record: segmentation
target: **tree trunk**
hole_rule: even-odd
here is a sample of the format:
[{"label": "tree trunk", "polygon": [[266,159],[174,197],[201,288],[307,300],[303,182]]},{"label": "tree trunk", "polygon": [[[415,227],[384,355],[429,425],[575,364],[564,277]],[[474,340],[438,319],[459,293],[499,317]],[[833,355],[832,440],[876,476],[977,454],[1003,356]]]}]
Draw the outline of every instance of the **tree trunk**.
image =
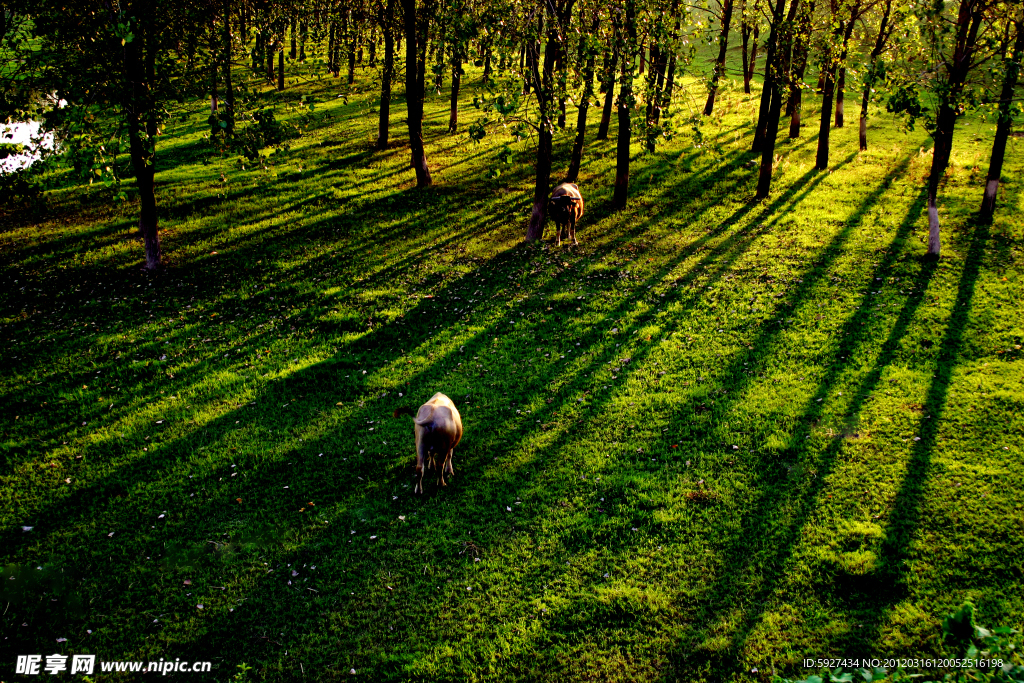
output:
[{"label": "tree trunk", "polygon": [[263,73],[264,43],[264,33],[260,30],[256,30],[254,49],[251,54],[251,68],[254,74],[258,76]]},{"label": "tree trunk", "polygon": [[[672,35],[672,43],[673,47],[666,67],[667,75],[664,89],[662,92],[662,101],[661,114],[668,116],[673,97],[676,66],[676,58],[677,50],[675,47],[681,28],[681,17],[677,15]],[[678,7],[678,2],[673,2],[673,14],[676,14]]]},{"label": "tree trunk", "polygon": [[1012,124],[1012,113],[1011,106],[1022,60],[1024,60],[1024,21],[1015,21],[1016,37],[1012,51],[1005,60],[1005,70],[999,105],[998,121],[980,213],[982,220],[990,221],[993,217],[1007,142]]},{"label": "tree trunk", "polygon": [[818,142],[816,157],[816,170],[827,170],[828,165],[830,138],[830,128],[834,91],[834,81],[833,71],[834,67],[831,62],[829,57],[824,68],[824,79]]},{"label": "tree trunk", "polygon": [[274,61],[274,57],[276,50],[276,46],[274,36],[269,32],[266,46],[265,77],[270,84],[274,84],[276,78]]},{"label": "tree trunk", "polygon": [[462,61],[458,46],[456,45],[453,50],[452,77],[450,107],[450,114],[448,128],[449,135],[456,133],[458,126],[458,99],[461,80]]},{"label": "tree trunk", "polygon": [[837,82],[835,100],[835,115],[834,124],[836,128],[840,128],[844,127],[844,102],[845,90],[846,70],[845,63],[839,67],[839,74]]},{"label": "tree trunk", "polygon": [[149,14],[153,10],[146,8],[136,17],[133,40],[125,43],[123,47],[123,61],[126,81],[128,85],[124,110],[130,143],[130,155],[140,199],[139,231],[144,240],[146,260],[144,268],[148,271],[156,271],[161,266],[161,258],[155,195],[155,127],[154,108],[148,75],[154,71],[155,51],[149,43]]},{"label": "tree trunk", "polygon": [[489,40],[485,47],[482,80],[483,85],[490,84],[492,68],[492,50]]},{"label": "tree trunk", "polygon": [[618,51],[617,38],[613,37],[613,45],[610,60],[610,65],[604,77],[605,99],[601,119],[596,139],[601,140],[607,139],[609,130],[612,107],[614,99],[614,93],[615,77],[618,64]]},{"label": "tree trunk", "polygon": [[231,0],[224,0],[223,6],[224,12],[224,20],[223,41],[225,106],[222,118],[227,124],[226,129],[229,133],[233,131],[235,102],[232,81],[232,42],[230,24]]},{"label": "tree trunk", "polygon": [[411,154],[411,166],[415,170],[418,188],[432,185],[432,180],[426,159],[422,134],[422,123],[424,103],[423,76],[425,65],[418,57],[417,45],[418,41],[416,0],[402,0],[405,23],[406,63],[406,93]]},{"label": "tree trunk", "polygon": [[865,78],[859,126],[859,146],[861,151],[866,150],[868,145],[866,131],[871,91],[877,77],[876,71],[879,57],[885,49],[885,45],[892,31],[889,25],[893,0],[886,0],[876,39],[875,45],[870,55],[866,78]]},{"label": "tree trunk", "polygon": [[349,40],[348,45],[348,65],[347,84],[354,84],[354,74],[356,65],[358,28],[354,17],[349,18],[348,36]]},{"label": "tree trunk", "polygon": [[211,51],[210,68],[211,96],[210,101],[210,112],[212,118],[218,111],[218,73],[219,67],[217,57],[216,43],[214,22],[214,18],[211,14],[210,37],[211,35],[210,53]]},{"label": "tree trunk", "polygon": [[933,134],[934,143],[933,156],[928,183],[929,242],[928,255],[937,258],[940,254],[941,245],[937,203],[937,196],[939,183],[946,170],[950,157],[959,101],[970,68],[982,18],[983,3],[979,0],[961,0],[956,26],[956,42],[952,61],[947,66],[948,80],[940,90],[935,130]]},{"label": "tree trunk", "polygon": [[[766,148],[765,144],[768,132],[773,92],[778,90],[778,84],[780,77],[778,59],[779,36],[784,13],[786,0],[777,0],[776,9],[774,13],[770,31],[766,54],[764,83],[760,100],[759,113],[753,141],[751,151],[755,153],[763,152]],[[769,186],[771,169],[769,163],[768,180]],[[771,146],[774,154],[774,139]],[[762,178],[765,171],[762,167]],[[758,193],[760,198],[760,182]]]},{"label": "tree trunk", "polygon": [[[595,54],[592,49],[588,51],[584,77],[584,93],[578,109],[577,128],[577,133],[573,148],[569,168],[565,178],[566,182],[577,182],[584,148],[587,115],[590,103],[594,95],[593,86],[595,63]],[[596,35],[599,27],[599,15],[595,9],[590,35]]]},{"label": "tree trunk", "polygon": [[750,80],[747,69],[748,59],[748,46],[750,35],[750,28],[745,20],[741,22],[741,38],[742,42],[741,55],[741,66],[743,77],[745,94],[750,94]]},{"label": "tree trunk", "polygon": [[815,2],[811,1],[799,16],[797,30],[793,45],[792,70],[790,81],[790,92],[787,104],[787,115],[791,117],[789,134],[789,138],[796,138],[800,136],[803,79],[807,63]]},{"label": "tree trunk", "polygon": [[[655,126],[659,124],[662,112],[666,105],[665,98],[665,80],[668,57],[668,55],[672,48],[664,49],[659,48],[658,53],[658,58],[654,66],[657,76],[654,86],[654,102],[652,122]],[[674,45],[675,37],[674,33],[668,40],[668,46]]]},{"label": "tree trunk", "polygon": [[336,75],[337,71],[335,67],[334,58],[335,51],[336,33],[335,21],[332,19],[329,23],[329,32],[327,54],[327,64],[329,72],[333,75]]},{"label": "tree trunk", "polygon": [[290,59],[296,60],[297,56],[297,23],[295,15],[291,16],[290,29]]},{"label": "tree trunk", "polygon": [[635,59],[634,54],[637,44],[637,31],[635,11],[635,0],[625,0],[625,26],[628,37],[623,62],[622,77],[617,105],[618,113],[618,123],[616,169],[612,207],[618,210],[624,209],[627,204],[630,165],[631,111],[635,104],[632,86]]},{"label": "tree trunk", "polygon": [[549,32],[547,45],[544,52],[543,73],[543,80],[536,66],[540,59],[539,48],[539,39],[535,44],[533,59],[534,89],[537,97],[540,114],[540,125],[538,140],[534,199],[526,235],[526,241],[542,240],[546,213],[546,207],[549,194],[553,132],[553,124],[551,118],[553,68],[557,49],[557,36],[552,36],[556,31],[553,27]]},{"label": "tree trunk", "polygon": [[385,47],[384,61],[382,73],[381,100],[379,112],[378,136],[375,149],[382,150],[387,149],[388,143],[390,116],[390,107],[392,95],[392,82],[394,75],[394,62],[395,44],[393,31],[394,15],[394,0],[387,0],[382,21],[383,36]]},{"label": "tree trunk", "polygon": [[745,76],[746,92],[750,93],[749,86],[755,72],[758,52],[759,25],[756,22],[753,28],[750,61],[746,68]]},{"label": "tree trunk", "polygon": [[780,64],[778,45],[782,28],[781,25],[785,11],[786,0],[776,0],[773,15],[772,25],[767,48],[764,89],[768,94],[764,128],[760,147],[762,155],[756,199],[765,199],[770,191],[774,159],[774,151],[777,135],[781,109]]},{"label": "tree trunk", "polygon": [[285,63],[284,50],[283,47],[278,52],[278,66],[277,91],[283,91],[285,87]]},{"label": "tree trunk", "polygon": [[733,6],[733,0],[722,0],[722,13],[721,29],[719,37],[719,51],[714,70],[704,111],[704,116],[710,116],[713,112],[719,81],[725,72],[725,63],[728,45],[728,38]]}]

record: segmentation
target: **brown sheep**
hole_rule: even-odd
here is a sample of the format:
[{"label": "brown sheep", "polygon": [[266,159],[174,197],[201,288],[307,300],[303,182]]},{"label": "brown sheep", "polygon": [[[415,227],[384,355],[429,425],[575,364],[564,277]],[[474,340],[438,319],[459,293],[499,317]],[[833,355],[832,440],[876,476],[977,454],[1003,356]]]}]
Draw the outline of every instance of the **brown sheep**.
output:
[{"label": "brown sheep", "polygon": [[563,228],[568,227],[567,239],[571,238],[575,245],[579,244],[576,238],[576,222],[583,216],[584,204],[583,199],[578,187],[575,183],[561,183],[552,193],[549,203],[549,214],[556,224],[558,232],[557,245],[561,246],[561,237]]},{"label": "brown sheep", "polygon": [[[416,471],[420,476],[415,489],[416,493],[423,493],[423,476],[428,465],[440,473],[440,485],[446,486],[444,479],[445,473],[453,476],[452,457],[454,448],[461,440],[463,429],[460,414],[452,401],[445,395],[439,392],[419,408],[414,420],[417,457],[416,464]],[[395,418],[401,414],[413,414],[410,408],[402,408],[394,411]]]}]

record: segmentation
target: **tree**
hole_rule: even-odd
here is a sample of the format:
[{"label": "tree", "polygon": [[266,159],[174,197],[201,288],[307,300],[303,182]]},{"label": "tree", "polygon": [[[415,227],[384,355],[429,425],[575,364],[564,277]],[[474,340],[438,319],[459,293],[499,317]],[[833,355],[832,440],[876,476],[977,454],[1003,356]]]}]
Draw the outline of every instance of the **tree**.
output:
[{"label": "tree", "polygon": [[859,144],[862,151],[867,150],[867,130],[868,110],[872,91],[883,75],[881,57],[897,24],[892,21],[893,0],[885,0],[874,46],[869,56],[862,97],[859,133]]},{"label": "tree", "polygon": [[[563,26],[568,25],[575,0],[563,0],[553,6],[554,12],[547,22],[547,32],[542,71],[537,67],[540,62],[540,27],[536,39],[527,42],[533,50],[532,72],[534,89],[539,111],[537,162],[533,204],[527,227],[526,241],[542,239],[550,188],[550,172],[552,164],[553,123],[552,118],[554,83],[553,67],[564,40]],[[537,15],[542,18],[544,13],[543,8]]]},{"label": "tree", "polygon": [[432,180],[425,153],[422,132],[422,125],[424,102],[424,90],[426,66],[426,38],[429,19],[432,9],[432,0],[425,0],[421,5],[421,12],[417,14],[417,0],[402,0],[405,28],[406,54],[406,93],[411,156],[411,166],[416,171],[417,187],[431,186]]},{"label": "tree", "polygon": [[611,48],[606,51],[605,68],[602,80],[601,90],[605,95],[605,99],[598,131],[596,138],[600,140],[607,139],[610,123],[612,107],[614,100],[614,88],[618,66],[619,52],[617,33],[614,29],[610,36]]},{"label": "tree", "polygon": [[600,24],[599,8],[595,3],[589,34],[581,38],[581,52],[586,52],[586,63],[584,76],[583,93],[579,99],[577,125],[577,132],[573,148],[569,167],[565,179],[568,183],[577,181],[582,160],[585,138],[587,115],[590,103],[594,95],[593,91],[595,64],[598,40],[598,31]]},{"label": "tree", "polygon": [[818,142],[816,158],[816,169],[827,171],[830,147],[830,127],[837,74],[845,63],[849,42],[855,23],[865,9],[862,0],[854,0],[846,5],[840,0],[831,0],[833,23],[832,40],[826,44],[822,65],[824,80]]},{"label": "tree", "polygon": [[716,60],[713,74],[709,88],[708,97],[703,112],[706,117],[712,114],[720,79],[724,74],[730,24],[733,11],[733,0],[720,0],[721,20],[721,27],[718,40],[719,50]]},{"label": "tree", "polygon": [[742,12],[741,31],[742,50],[741,63],[745,94],[751,94],[750,85],[755,69],[758,46],[760,23],[756,5],[748,8],[748,2],[744,0]]},{"label": "tree", "polygon": [[635,0],[624,0],[625,8],[623,22],[624,33],[620,31],[620,35],[624,39],[622,49],[624,57],[623,61],[619,95],[617,100],[618,120],[618,129],[616,149],[616,171],[612,207],[622,210],[627,205],[630,163],[631,115],[637,102],[633,93],[633,82],[638,42],[636,7]]},{"label": "tree", "polygon": [[801,125],[803,91],[806,86],[803,81],[809,55],[809,48],[811,40],[815,2],[811,0],[798,15],[797,23],[794,27],[795,34],[792,49],[789,99],[787,103],[787,112],[790,118],[789,138],[799,137]]},{"label": "tree", "polygon": [[[759,112],[751,152],[764,152],[767,147],[773,155],[779,117],[781,110],[781,84],[783,72],[780,57],[782,53],[780,41],[785,38],[783,20],[785,14],[786,0],[776,0],[770,20],[770,30],[766,48],[766,58],[764,82],[760,99]],[[763,160],[758,189],[758,198],[766,197],[770,186],[771,164],[774,157],[769,155],[769,168],[766,175]],[[792,0],[790,15],[794,13],[800,0]],[[778,110],[773,114],[773,107],[778,104]],[[766,144],[771,135],[770,145]]]},{"label": "tree", "polygon": [[[230,46],[203,55],[199,48],[215,42],[216,21],[210,21],[217,11],[211,4],[152,0],[125,0],[113,8],[100,9],[85,0],[15,0],[4,9],[13,15],[32,16],[33,41],[26,41],[17,57],[25,72],[18,86],[26,92],[48,92],[70,104],[46,114],[49,127],[76,125],[82,137],[111,119],[94,115],[104,107],[116,112],[115,129],[106,133],[115,137],[120,129],[128,138],[130,163],[139,197],[138,229],[145,248],[144,269],[155,272],[162,265],[155,184],[158,136],[165,112],[173,101],[203,96],[217,52],[226,63],[230,60]],[[233,108],[230,85],[225,79],[229,113]]]},{"label": "tree", "polygon": [[1012,49],[1006,55],[1004,62],[1004,77],[998,105],[998,121],[980,213],[982,220],[991,220],[994,212],[1006,147],[1012,121],[1012,113],[1011,106],[1024,54],[1024,20],[1019,15],[1012,20],[1016,36]]},{"label": "tree", "polygon": [[[940,256],[941,245],[937,198],[940,181],[949,163],[955,126],[959,111],[963,104],[961,100],[969,72],[974,64],[977,44],[987,0],[961,0],[952,29],[954,36],[951,56],[941,50],[943,68],[933,85],[937,101],[933,138],[934,142],[933,154],[927,189],[929,232],[928,255],[936,258]],[[933,17],[937,21],[945,21],[941,14]],[[937,37],[945,37],[941,33]]]},{"label": "tree", "polygon": [[381,75],[381,92],[379,112],[378,133],[375,148],[383,151],[388,145],[390,118],[390,108],[392,96],[392,83],[394,76],[395,39],[394,34],[394,0],[387,0],[383,3],[378,3],[378,22],[381,28],[385,46],[384,59]]}]

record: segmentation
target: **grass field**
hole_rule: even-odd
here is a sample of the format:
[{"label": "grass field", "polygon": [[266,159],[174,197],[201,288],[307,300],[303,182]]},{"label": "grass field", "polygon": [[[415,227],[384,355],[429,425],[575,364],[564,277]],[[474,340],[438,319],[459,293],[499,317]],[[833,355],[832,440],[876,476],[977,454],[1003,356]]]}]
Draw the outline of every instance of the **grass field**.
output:
[{"label": "grass field", "polygon": [[[302,81],[267,96],[281,119],[308,126],[287,148],[255,165],[215,154],[207,143],[204,104],[169,124],[159,143],[157,187],[166,269],[155,278],[141,273],[142,247],[132,232],[137,209],[82,186],[54,191],[46,214],[7,209],[0,224],[0,416],[1,679],[10,681],[16,654],[98,654],[101,660],[210,660],[212,674],[178,674],[186,680],[759,681],[806,675],[803,658],[929,656],[943,654],[941,619],[968,598],[978,606],[980,624],[1020,626],[1024,617],[1024,365],[1021,347],[1024,139],[1011,138],[996,221],[975,225],[994,124],[962,120],[941,198],[944,250],[938,263],[924,260],[930,140],[875,110],[867,153],[857,153],[856,121],[834,131],[831,169],[814,172],[816,97],[807,98],[805,137],[781,140],[773,195],[755,204],[756,158],[748,152],[758,96],[730,89],[704,127],[703,146],[684,133],[646,157],[636,144],[629,209],[610,212],[615,140],[588,143],[580,184],[587,203],[578,248],[521,241],[532,191],[534,142],[447,134],[447,93],[429,97],[425,132],[435,188],[414,190],[401,97],[395,101],[391,149],[373,152],[376,100],[369,71],[353,90],[332,79]],[[466,425],[449,486],[414,496],[412,420],[390,418],[396,406],[416,407],[438,390],[454,398]],[[566,167],[571,136],[556,137],[556,172]],[[466,87],[462,131],[479,114]],[[298,100],[305,94],[322,102],[310,115]],[[506,142],[514,150],[507,166],[497,156]]]}]

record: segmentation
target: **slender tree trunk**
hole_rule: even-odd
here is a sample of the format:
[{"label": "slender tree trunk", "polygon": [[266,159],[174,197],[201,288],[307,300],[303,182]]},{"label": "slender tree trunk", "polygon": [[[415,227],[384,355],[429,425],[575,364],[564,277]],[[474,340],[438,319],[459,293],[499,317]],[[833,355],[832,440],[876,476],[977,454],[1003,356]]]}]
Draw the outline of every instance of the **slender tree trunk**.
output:
[{"label": "slender tree trunk", "polygon": [[336,70],[334,61],[336,34],[335,21],[332,19],[329,23],[329,32],[327,54],[327,64],[329,72],[333,75],[336,75],[337,70]]},{"label": "slender tree trunk", "polygon": [[450,107],[450,114],[448,128],[449,134],[455,134],[458,128],[458,101],[461,78],[462,62],[459,47],[457,44],[453,50],[452,77]]},{"label": "slender tree trunk", "polygon": [[934,142],[933,156],[927,188],[929,224],[929,238],[928,255],[937,258],[940,254],[941,244],[937,202],[938,186],[949,162],[957,115],[956,108],[970,69],[977,42],[977,36],[982,20],[983,3],[979,0],[961,0],[956,26],[956,42],[952,61],[947,64],[947,80],[941,92],[933,136]]},{"label": "slender tree trunk", "polygon": [[285,62],[284,51],[283,46],[278,52],[278,66],[277,89],[279,91],[283,91],[285,87]]},{"label": "slender tree trunk", "polygon": [[609,67],[606,72],[604,81],[605,99],[598,131],[596,138],[599,140],[607,139],[610,125],[612,106],[615,98],[614,89],[616,72],[618,67],[618,52],[617,37],[613,37],[613,44],[611,54]]},{"label": "slender tree trunk", "polygon": [[828,166],[830,139],[830,128],[834,91],[834,71],[835,67],[830,56],[823,69],[824,78],[818,142],[816,157],[816,170],[827,170]]},{"label": "slender tree trunk", "polygon": [[276,78],[274,60],[276,50],[276,46],[274,36],[268,32],[268,37],[266,45],[265,77],[270,84],[274,84]]},{"label": "slender tree trunk", "polygon": [[223,41],[225,106],[222,118],[226,123],[226,129],[229,133],[233,131],[235,103],[232,81],[232,42],[230,25],[231,5],[231,0],[224,0],[223,4],[224,18]]},{"label": "slender tree trunk", "polygon": [[716,61],[707,99],[703,114],[708,117],[712,114],[714,106],[720,78],[725,74],[725,63],[728,45],[728,38],[733,6],[733,0],[722,0],[722,18],[719,39],[719,52]]},{"label": "slender tree trunk", "polygon": [[[778,55],[781,26],[783,20],[786,0],[777,0],[767,46],[764,81],[760,102],[758,119],[751,151],[755,153],[763,152],[767,149],[766,142],[770,125],[772,98],[779,88],[779,81],[781,77]],[[771,161],[770,156],[767,183],[770,187]],[[759,182],[758,198],[761,198],[761,182]],[[771,144],[771,153],[774,154],[774,137]],[[765,173],[762,162],[761,176],[764,177]],[[777,129],[773,135],[777,135]],[[767,190],[763,196],[767,196]]]},{"label": "slender tree trunk", "polygon": [[394,17],[394,0],[387,0],[382,21],[383,36],[385,49],[382,74],[381,99],[379,114],[378,136],[376,146],[379,151],[387,148],[388,143],[390,116],[390,108],[392,96],[392,82],[394,75],[394,66],[395,44],[393,29]]},{"label": "slender tree trunk", "polygon": [[482,80],[482,84],[490,84],[492,68],[492,50],[489,40],[485,46]]},{"label": "slender tree trunk", "polygon": [[631,112],[635,104],[633,90],[633,72],[635,59],[634,55],[638,41],[635,8],[635,0],[625,0],[625,26],[627,38],[623,62],[622,77],[617,105],[618,113],[618,123],[616,169],[612,206],[619,211],[627,206],[630,166],[631,118]]},{"label": "slender tree trunk", "polygon": [[662,115],[668,116],[672,101],[674,87],[676,68],[676,55],[674,49],[668,61],[666,83],[663,93]]},{"label": "slender tree trunk", "polygon": [[868,148],[866,128],[867,130],[868,111],[872,89],[877,77],[878,60],[885,48],[886,43],[892,31],[889,25],[893,0],[886,0],[875,44],[869,58],[867,73],[864,84],[859,125],[859,145],[861,152]]},{"label": "slender tree trunk", "polygon": [[745,94],[750,94],[750,80],[747,69],[748,59],[748,46],[750,35],[750,28],[745,19],[741,24],[741,38],[742,42],[741,55],[741,66],[743,74],[744,88]]},{"label": "slender tree trunk", "polygon": [[[666,105],[665,96],[665,79],[668,59],[668,55],[671,50],[659,48],[659,57],[655,64],[655,69],[657,72],[657,77],[654,87],[655,96],[652,121],[654,125],[658,125],[663,111]],[[674,35],[669,41],[669,45],[674,44]]]},{"label": "slender tree trunk", "polygon": [[299,53],[298,58],[300,62],[305,62],[306,56],[305,48],[308,35],[308,24],[304,19],[300,23],[300,32]]},{"label": "slender tree trunk", "polygon": [[999,105],[998,121],[980,213],[982,220],[990,222],[994,213],[1006,147],[1013,119],[1011,107],[1022,61],[1024,57],[1024,21],[1015,21],[1016,37],[1012,51],[1005,60],[1004,65],[1005,70]]},{"label": "slender tree trunk", "polygon": [[774,152],[781,110],[781,63],[778,46],[781,39],[782,23],[785,12],[786,0],[776,0],[772,20],[772,25],[767,48],[764,89],[769,95],[766,111],[764,130],[760,147],[762,156],[759,172],[759,177],[756,195],[756,199],[765,199],[770,191],[774,160]]},{"label": "slender tree trunk", "polygon": [[845,94],[846,66],[844,64],[840,66],[836,89],[835,104],[835,115],[834,124],[836,128],[840,128],[844,127],[844,104]]},{"label": "slender tree trunk", "polygon": [[753,28],[750,61],[746,68],[745,76],[746,92],[750,93],[749,86],[756,69],[756,62],[758,51],[759,26],[756,22]]},{"label": "slender tree trunk", "polygon": [[[591,48],[587,54],[587,58],[584,76],[584,93],[578,109],[577,128],[577,133],[573,148],[569,168],[565,178],[566,182],[577,182],[584,149],[587,115],[590,103],[594,96],[593,87],[595,63],[595,52]],[[590,35],[596,35],[599,27],[599,16],[595,8]]]},{"label": "slender tree trunk", "polygon": [[524,81],[523,90],[523,94],[529,94],[530,90],[531,75],[532,69],[532,50],[524,43],[520,52],[520,73],[523,74]]},{"label": "slender tree trunk", "polygon": [[543,70],[543,78],[535,65],[540,61],[539,40],[535,43],[533,78],[540,112],[540,128],[538,132],[538,146],[534,198],[526,236],[527,241],[542,240],[549,192],[553,130],[553,123],[551,119],[553,76],[553,70],[557,48],[557,29],[551,28],[544,53]]},{"label": "slender tree trunk", "polygon": [[354,16],[349,18],[349,26],[348,63],[348,67],[347,84],[354,84],[354,75],[356,63],[357,51],[358,26]]},{"label": "slender tree trunk", "polygon": [[402,0],[405,23],[406,63],[406,93],[411,154],[411,166],[415,171],[417,179],[417,187],[425,187],[433,184],[426,158],[422,134],[422,123],[424,102],[423,79],[425,64],[419,63],[417,45],[418,41],[416,0]]},{"label": "slender tree trunk", "polygon": [[815,4],[812,0],[799,15],[796,33],[793,43],[792,69],[789,85],[790,90],[786,114],[791,117],[789,138],[798,138],[800,133],[803,80],[808,60],[809,46],[811,36],[812,20]]},{"label": "slender tree trunk", "polygon": [[264,34],[262,30],[256,30],[254,47],[251,56],[251,67],[254,74],[258,76],[264,72],[263,67],[263,60],[265,55],[264,46]]},{"label": "slender tree trunk", "polygon": [[292,15],[290,23],[290,59],[296,60],[297,56],[297,22],[296,17]]},{"label": "slender tree trunk", "polygon": [[139,231],[144,240],[146,260],[144,268],[148,271],[155,271],[161,266],[161,257],[155,194],[155,120],[153,116],[154,105],[147,76],[152,73],[155,51],[149,44],[149,22],[151,9],[144,9],[136,18],[134,29],[134,40],[125,43],[123,47],[123,58],[125,78],[128,83],[127,98],[124,108],[130,144],[130,155],[140,199]]},{"label": "slender tree trunk", "polygon": [[670,56],[666,67],[667,73],[664,90],[662,91],[661,108],[661,115],[668,116],[672,101],[674,89],[676,66],[676,58],[677,50],[675,46],[679,36],[681,27],[681,17],[677,14],[678,6],[678,0],[675,0],[672,5],[672,14],[676,15],[676,19],[672,35],[671,43],[672,47]]},{"label": "slender tree trunk", "polygon": [[210,102],[210,113],[213,117],[218,111],[218,74],[219,68],[217,56],[216,41],[216,33],[214,23],[215,17],[211,15],[210,20],[210,53],[211,51],[210,68],[211,95]]}]

